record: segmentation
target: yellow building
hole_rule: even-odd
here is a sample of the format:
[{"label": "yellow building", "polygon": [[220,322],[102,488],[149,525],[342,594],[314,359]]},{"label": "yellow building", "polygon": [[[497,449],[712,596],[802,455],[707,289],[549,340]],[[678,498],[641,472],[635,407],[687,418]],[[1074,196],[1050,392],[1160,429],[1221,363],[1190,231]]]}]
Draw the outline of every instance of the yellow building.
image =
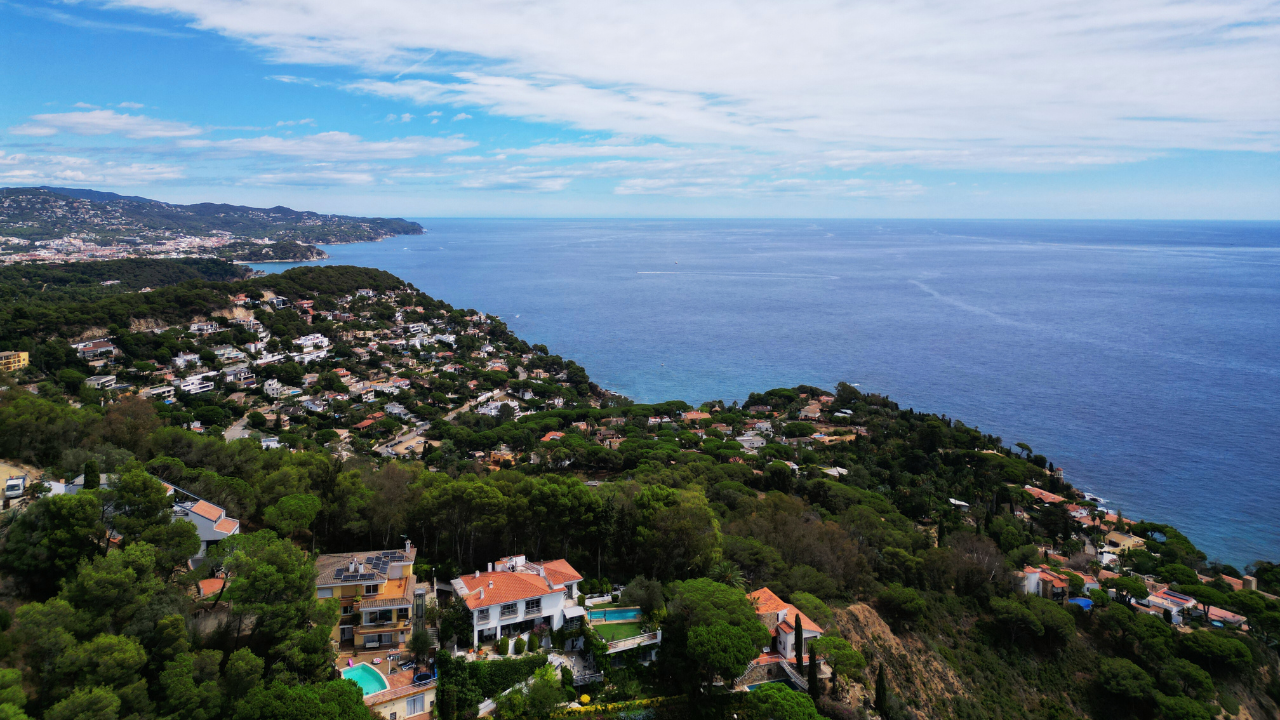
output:
[{"label": "yellow building", "polygon": [[357,651],[402,648],[411,631],[412,608],[416,583],[412,570],[416,549],[407,541],[404,549],[322,555],[316,557],[317,583],[317,599],[340,599],[341,616],[332,638],[339,648],[346,646]]},{"label": "yellow building", "polygon": [[1117,531],[1113,531],[1108,533],[1105,539],[1107,547],[1103,550],[1122,551],[1145,548],[1146,541],[1140,537]]},{"label": "yellow building", "polygon": [[0,371],[7,372],[13,372],[29,365],[29,353],[25,352],[10,352],[0,352]]}]

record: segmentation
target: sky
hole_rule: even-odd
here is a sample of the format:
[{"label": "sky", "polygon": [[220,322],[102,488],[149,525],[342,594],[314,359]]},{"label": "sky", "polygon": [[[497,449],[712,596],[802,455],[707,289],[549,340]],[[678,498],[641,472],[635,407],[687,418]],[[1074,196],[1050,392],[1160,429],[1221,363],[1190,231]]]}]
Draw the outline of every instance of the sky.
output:
[{"label": "sky", "polygon": [[1255,0],[1004,1],[630,0],[461,0],[456,2],[315,0],[0,0],[0,186],[56,185],[101,189],[175,202],[227,202],[355,214],[415,217],[836,217],[1280,219],[1280,3]]}]

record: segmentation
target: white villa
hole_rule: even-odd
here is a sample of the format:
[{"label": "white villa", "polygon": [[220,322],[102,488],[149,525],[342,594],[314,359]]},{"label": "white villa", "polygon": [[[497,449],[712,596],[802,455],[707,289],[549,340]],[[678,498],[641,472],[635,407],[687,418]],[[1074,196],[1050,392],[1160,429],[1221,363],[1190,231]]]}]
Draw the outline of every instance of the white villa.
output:
[{"label": "white villa", "polygon": [[797,618],[801,622],[806,651],[808,642],[823,635],[823,631],[821,627],[792,604],[784,602],[766,586],[747,595],[756,607],[756,615],[768,629],[772,637],[770,647],[763,650],[779,655],[786,660],[794,660],[796,648],[795,625]]},{"label": "white villa", "polygon": [[553,630],[561,628],[567,621],[572,624],[581,622],[585,610],[575,603],[579,593],[577,585],[584,578],[563,559],[537,562],[527,560],[523,554],[499,559],[498,563],[490,563],[488,572],[477,572],[452,580],[454,594],[464,600],[473,613],[473,647],[499,638],[522,634],[544,624]]}]

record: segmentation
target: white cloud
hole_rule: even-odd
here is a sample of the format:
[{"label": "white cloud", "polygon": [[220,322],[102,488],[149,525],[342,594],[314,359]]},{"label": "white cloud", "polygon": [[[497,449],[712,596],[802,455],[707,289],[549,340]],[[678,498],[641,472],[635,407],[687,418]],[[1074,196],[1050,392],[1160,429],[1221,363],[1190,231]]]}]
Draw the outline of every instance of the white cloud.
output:
[{"label": "white cloud", "polygon": [[103,162],[87,158],[61,155],[44,155],[10,154],[0,151],[0,184],[22,186],[47,184],[66,185],[95,185],[102,186],[141,185],[160,181],[184,178],[183,167],[169,164],[128,163]]},{"label": "white cloud", "polygon": [[277,127],[304,125],[309,125],[314,127],[316,123],[315,119],[306,118],[308,119],[294,120],[283,120],[276,123]]},{"label": "white cloud", "polygon": [[81,102],[77,102],[72,106],[76,108],[87,109],[98,109],[100,106],[92,105],[87,103]]},{"label": "white cloud", "polygon": [[124,102],[118,103],[118,107],[129,109],[140,109],[145,107],[143,103],[129,102],[128,101]]},{"label": "white cloud", "polygon": [[428,117],[437,117],[442,115],[441,111],[432,111],[428,113],[427,114]]},{"label": "white cloud", "polygon": [[1270,0],[1137,0],[1119,4],[1105,0],[1055,0],[1016,6],[994,0],[967,2],[877,0],[855,3],[708,0],[702,4],[661,0],[606,4],[588,0],[550,0],[527,7],[500,0],[445,0],[426,12],[411,0],[391,0],[371,5],[322,0],[116,0],[120,4],[180,14],[197,26],[266,47],[281,62],[344,64],[372,74],[406,74],[427,60],[438,81],[370,79],[350,86],[358,91],[609,132],[659,138],[675,143],[713,143],[756,152],[817,153],[829,150],[872,153],[921,153],[914,162],[1062,165],[1072,159],[1116,161],[1174,148],[1276,151],[1280,148],[1275,122],[1280,112],[1280,13]]},{"label": "white cloud", "polygon": [[80,135],[94,135],[117,134],[133,139],[178,138],[203,134],[203,129],[181,122],[161,120],[144,116],[119,113],[112,110],[94,110],[92,111],[33,115],[26,124],[10,128],[10,132],[22,135],[47,136],[62,132]]},{"label": "white cloud", "polygon": [[486,173],[462,179],[457,185],[466,189],[501,190],[519,192],[558,192],[567,188],[575,176],[582,175],[581,171],[561,168],[545,170],[541,170],[524,167],[513,167],[500,172]]},{"label": "white cloud", "polygon": [[384,160],[399,160],[458,152],[476,146],[475,142],[456,137],[440,138],[414,136],[384,141],[366,141],[358,136],[343,132],[325,132],[308,136],[292,138],[265,136],[254,138],[240,138],[216,141],[206,140],[182,141],[181,147],[203,150],[211,153],[232,156],[250,156],[262,154],[302,158],[315,161],[340,162]]},{"label": "white cloud", "polygon": [[453,121],[458,121],[462,120],[471,119],[472,117],[471,115],[464,113],[459,113],[452,118]]},{"label": "white cloud", "polygon": [[246,180],[245,184],[313,186],[367,185],[375,184],[375,178],[371,173],[356,171],[326,170],[308,170],[296,172],[262,173]]}]

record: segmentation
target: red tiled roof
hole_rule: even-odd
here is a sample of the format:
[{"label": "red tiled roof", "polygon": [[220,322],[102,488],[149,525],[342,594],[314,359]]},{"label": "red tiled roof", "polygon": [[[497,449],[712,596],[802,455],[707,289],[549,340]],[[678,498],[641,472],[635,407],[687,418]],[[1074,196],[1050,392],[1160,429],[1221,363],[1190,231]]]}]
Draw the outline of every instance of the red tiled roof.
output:
[{"label": "red tiled roof", "polygon": [[799,616],[805,629],[817,631],[821,629],[819,625],[805,615],[793,605],[784,602],[768,588],[764,587],[746,596],[755,604],[757,614],[775,613],[783,609],[787,610],[787,620],[778,625],[783,628],[783,632],[790,633],[794,631],[791,623],[794,618]]},{"label": "red tiled roof", "polygon": [[221,590],[225,583],[224,578],[211,578],[200,581],[197,585],[200,597],[208,597],[216,594]]},{"label": "red tiled roof", "polygon": [[221,520],[214,525],[214,529],[219,532],[230,534],[236,531],[239,525],[238,520],[227,517]]},{"label": "red tiled roof", "polygon": [[[547,581],[537,574],[520,572],[495,572],[480,572],[479,577],[468,575],[461,578],[470,594],[465,597],[468,607],[474,609],[539,597],[557,592],[550,587]],[[483,590],[483,599],[480,591]]]},{"label": "red tiled roof", "polygon": [[560,432],[556,431],[550,431],[542,438],[541,442],[546,442],[551,440],[563,438],[564,434]]},{"label": "red tiled roof", "polygon": [[540,563],[544,571],[553,584],[560,585],[565,583],[581,581],[583,577],[563,559],[559,559]]},{"label": "red tiled roof", "polygon": [[203,518],[216,522],[225,515],[221,508],[214,505],[203,500],[199,500],[190,510]]}]

